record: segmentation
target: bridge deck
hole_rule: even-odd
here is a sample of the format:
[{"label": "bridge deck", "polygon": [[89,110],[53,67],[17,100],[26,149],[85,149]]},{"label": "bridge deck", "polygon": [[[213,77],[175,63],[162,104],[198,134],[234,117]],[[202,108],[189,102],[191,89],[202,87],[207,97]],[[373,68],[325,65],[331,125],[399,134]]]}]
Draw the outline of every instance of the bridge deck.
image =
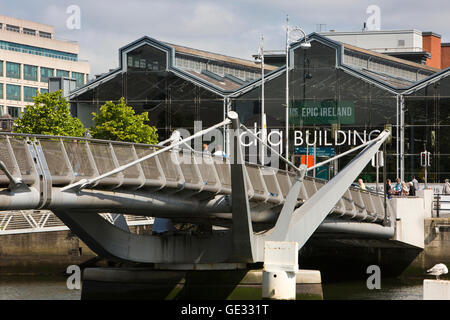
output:
[{"label": "bridge deck", "polygon": [[[29,186],[42,183],[44,173],[38,171],[36,163],[45,161],[48,169],[47,183],[54,188],[64,187],[84,179],[95,177],[154,152],[161,147],[148,145],[79,138],[2,134],[0,138],[0,159],[14,178],[19,178]],[[165,152],[116,174],[98,181],[88,188],[99,190],[141,190],[153,193],[175,193],[184,194],[201,199],[210,199],[218,195],[231,195],[231,181],[230,164],[228,159],[204,153],[195,153],[184,148]],[[295,173],[249,163],[245,164],[245,173],[249,200],[254,203],[264,204],[271,209],[282,205],[295,177]],[[382,223],[385,215],[383,194],[368,191],[350,187],[332,211],[334,215],[366,222]],[[299,204],[310,198],[318,190],[325,185],[326,181],[306,176],[298,198]],[[11,181],[4,172],[0,172],[0,188],[8,188]]]}]

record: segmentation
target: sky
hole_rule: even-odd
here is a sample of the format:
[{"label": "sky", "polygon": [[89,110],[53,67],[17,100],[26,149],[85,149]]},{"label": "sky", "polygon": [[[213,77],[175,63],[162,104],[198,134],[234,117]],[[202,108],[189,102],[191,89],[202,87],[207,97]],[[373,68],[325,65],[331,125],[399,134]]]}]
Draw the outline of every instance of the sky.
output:
[{"label": "sky", "polygon": [[[285,45],[285,35],[286,15],[289,15],[290,25],[299,27],[307,33],[318,31],[318,24],[322,25],[322,31],[334,30],[339,31],[360,31],[370,15],[365,12],[370,5],[377,5],[380,9],[381,30],[408,29],[416,29],[422,31],[431,31],[442,35],[442,42],[450,42],[450,0],[430,0],[426,1],[410,0],[277,0],[230,0],[226,1],[204,0],[130,0],[123,1],[89,0],[0,0],[0,14],[47,24],[55,27],[55,38],[77,41],[80,46],[80,59],[87,60],[91,63],[91,75],[99,74],[118,67],[118,49],[123,46],[145,35],[158,40],[246,59],[252,59],[252,55],[257,53],[261,37],[264,35],[264,50],[282,50]],[[80,28],[67,28],[67,21],[73,21],[73,11],[67,13],[68,8],[74,5],[80,9]]]}]

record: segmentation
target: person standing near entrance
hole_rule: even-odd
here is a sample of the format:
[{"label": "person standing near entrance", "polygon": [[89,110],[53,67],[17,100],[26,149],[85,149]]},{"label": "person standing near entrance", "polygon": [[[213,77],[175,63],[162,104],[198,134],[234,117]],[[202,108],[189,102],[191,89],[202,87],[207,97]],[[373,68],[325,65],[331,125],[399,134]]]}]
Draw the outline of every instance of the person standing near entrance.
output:
[{"label": "person standing near entrance", "polygon": [[394,191],[391,184],[391,180],[389,179],[386,180],[386,185],[385,190],[387,198],[390,199],[392,198],[392,195]]},{"label": "person standing near entrance", "polygon": [[418,180],[416,179],[414,175],[412,177],[411,183],[412,182],[415,189],[416,190],[420,189],[419,188]]},{"label": "person standing near entrance", "polygon": [[405,182],[403,180],[401,183],[402,190],[401,188],[401,194],[399,195],[404,196],[408,196],[409,194],[409,189]]},{"label": "person standing near entrance", "polygon": [[443,194],[447,194],[446,195],[450,194],[450,186],[449,179],[445,179],[443,190]]},{"label": "person standing near entrance", "polygon": [[416,194],[416,189],[414,185],[414,182],[412,181],[408,183],[409,187],[409,196],[415,196]]}]

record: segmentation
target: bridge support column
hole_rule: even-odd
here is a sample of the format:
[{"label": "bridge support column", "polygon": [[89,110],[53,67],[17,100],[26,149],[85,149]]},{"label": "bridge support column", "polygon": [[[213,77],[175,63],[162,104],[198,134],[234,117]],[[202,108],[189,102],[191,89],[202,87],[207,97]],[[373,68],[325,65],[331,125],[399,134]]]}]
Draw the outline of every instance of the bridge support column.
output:
[{"label": "bridge support column", "polygon": [[296,300],[296,275],[298,271],[298,244],[295,242],[289,242],[265,241],[264,260],[264,267],[262,283],[262,299],[291,300]]},{"label": "bridge support column", "polygon": [[246,261],[250,263],[254,262],[255,254],[255,247],[252,222],[250,214],[250,208],[247,191],[243,152],[240,139],[241,134],[240,123],[237,112],[232,111],[228,113],[228,117],[231,121],[233,131],[234,129],[231,165],[232,203],[232,231],[233,259],[237,261]]}]

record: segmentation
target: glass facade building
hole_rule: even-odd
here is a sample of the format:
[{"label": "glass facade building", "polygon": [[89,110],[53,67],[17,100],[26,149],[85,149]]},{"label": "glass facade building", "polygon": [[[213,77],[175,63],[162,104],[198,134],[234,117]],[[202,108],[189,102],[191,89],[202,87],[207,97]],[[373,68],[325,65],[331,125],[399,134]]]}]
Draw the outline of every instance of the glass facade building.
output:
[{"label": "glass facade building", "polygon": [[[447,142],[446,130],[450,125],[450,76],[450,70],[440,70],[382,55],[347,47],[318,34],[311,34],[308,38],[312,46],[306,50],[297,43],[292,44],[289,50],[289,94],[286,98],[286,66],[266,70],[264,86],[264,107],[268,130],[286,131],[286,99],[289,106],[289,156],[299,164],[302,155],[316,153],[316,163],[346,151],[377,136],[384,129],[391,130],[391,136],[386,144],[385,163],[387,178],[409,180],[412,174],[423,182],[424,171],[419,162],[419,154],[426,149],[432,153],[432,165],[428,170],[428,182],[441,182],[450,175],[450,146]],[[262,87],[261,79],[234,79],[226,74],[214,73],[214,69],[197,72],[190,71],[188,63],[176,66],[177,50],[170,46],[147,37],[120,49],[120,67],[72,93],[70,97],[74,113],[88,126],[92,125],[90,112],[97,112],[101,105],[110,100],[118,100],[122,95],[137,113],[149,111],[150,124],[157,127],[161,141],[168,138],[173,130],[181,127],[193,131],[194,121],[201,120],[204,128],[222,121],[229,110],[236,110],[246,127],[260,127],[262,107]],[[316,171],[318,177],[329,179],[345,166],[356,154],[351,154],[330,163]],[[375,169],[369,164],[360,175],[367,182],[375,182]],[[249,74],[254,78],[256,71]],[[192,65],[200,66],[200,62]]]},{"label": "glass facade building", "polygon": [[72,72],[76,72],[87,80],[90,73],[90,67],[88,62],[79,58],[79,45],[74,41],[61,40],[54,36],[55,32],[52,26],[17,18],[0,15],[0,84],[3,88],[3,97],[0,97],[0,113],[16,115],[23,113],[32,100],[35,91],[48,91],[48,79],[56,75],[70,78]]}]

